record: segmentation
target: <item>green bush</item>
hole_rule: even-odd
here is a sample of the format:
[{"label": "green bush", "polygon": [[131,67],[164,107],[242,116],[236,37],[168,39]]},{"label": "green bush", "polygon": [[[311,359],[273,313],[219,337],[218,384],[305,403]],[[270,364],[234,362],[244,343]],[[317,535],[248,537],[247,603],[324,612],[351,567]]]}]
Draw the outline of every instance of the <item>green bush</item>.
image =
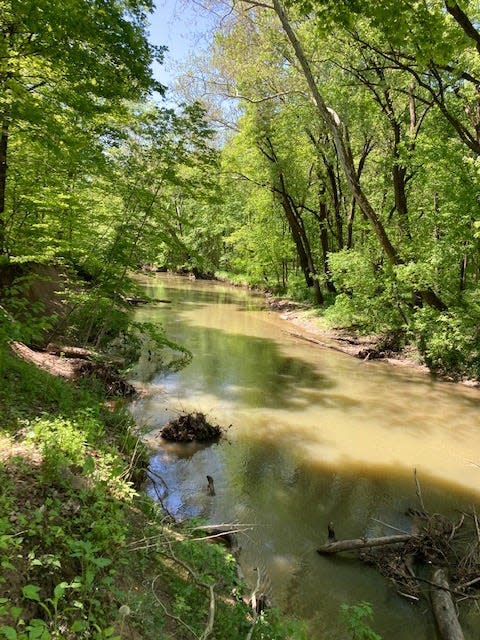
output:
[{"label": "green bush", "polygon": [[479,378],[480,374],[480,337],[479,333],[480,319],[480,313],[475,315],[462,308],[453,308],[448,311],[441,313],[426,307],[417,310],[411,329],[412,337],[415,341],[427,364],[433,372],[450,375],[454,377],[470,376]]}]

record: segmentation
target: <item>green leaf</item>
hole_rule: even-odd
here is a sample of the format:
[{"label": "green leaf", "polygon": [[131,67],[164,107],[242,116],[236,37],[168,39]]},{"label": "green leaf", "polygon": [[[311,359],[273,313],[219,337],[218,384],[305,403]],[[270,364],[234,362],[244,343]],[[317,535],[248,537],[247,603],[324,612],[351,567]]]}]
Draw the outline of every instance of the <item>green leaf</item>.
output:
[{"label": "green leaf", "polygon": [[95,468],[95,462],[93,457],[89,455],[87,455],[83,466],[83,470],[82,471],[84,475],[90,475],[94,472]]},{"label": "green leaf", "polygon": [[29,634],[28,636],[29,640],[51,640],[51,635],[44,620],[38,619],[32,619],[29,626],[27,628]]},{"label": "green leaf", "polygon": [[112,562],[110,559],[102,557],[97,557],[99,558],[95,558],[94,562],[97,567],[102,568],[109,566]]},{"label": "green leaf", "polygon": [[10,613],[13,619],[16,620],[21,617],[22,612],[22,608],[20,607],[13,606],[10,610]]},{"label": "green leaf", "polygon": [[23,597],[34,601],[40,601],[39,590],[40,592],[40,587],[33,585],[29,584],[29,585],[24,586],[22,590]]},{"label": "green leaf", "polygon": [[82,620],[78,620],[74,621],[71,627],[71,631],[74,632],[79,632],[83,631],[86,627],[86,621]]},{"label": "green leaf", "polygon": [[17,640],[17,633],[15,629],[9,626],[1,626],[0,630],[6,640]]},{"label": "green leaf", "polygon": [[43,627],[39,625],[33,628],[29,628],[29,637],[28,635],[29,640],[51,640],[51,635],[46,627],[45,623],[43,623]]},{"label": "green leaf", "polygon": [[54,597],[57,601],[61,598],[62,598],[66,590],[69,586],[69,584],[65,582],[62,582],[57,585],[56,586],[54,590]]}]

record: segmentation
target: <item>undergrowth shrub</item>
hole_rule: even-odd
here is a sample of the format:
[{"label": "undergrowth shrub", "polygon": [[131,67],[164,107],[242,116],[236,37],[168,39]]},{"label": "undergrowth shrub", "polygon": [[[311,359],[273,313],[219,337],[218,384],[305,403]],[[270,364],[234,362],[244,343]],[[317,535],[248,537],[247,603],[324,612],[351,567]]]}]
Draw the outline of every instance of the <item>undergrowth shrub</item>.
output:
[{"label": "undergrowth shrub", "polygon": [[329,266],[334,284],[338,293],[333,304],[326,309],[325,316],[328,321],[335,326],[354,327],[363,333],[376,332],[383,332],[399,328],[405,323],[409,293],[397,282],[389,265],[374,259],[374,257],[351,250],[343,250],[329,255]]},{"label": "undergrowth shrub", "polygon": [[417,310],[411,330],[414,339],[427,364],[433,372],[459,377],[465,376],[480,377],[480,312],[476,316],[461,309],[454,309],[441,313],[426,307]]}]

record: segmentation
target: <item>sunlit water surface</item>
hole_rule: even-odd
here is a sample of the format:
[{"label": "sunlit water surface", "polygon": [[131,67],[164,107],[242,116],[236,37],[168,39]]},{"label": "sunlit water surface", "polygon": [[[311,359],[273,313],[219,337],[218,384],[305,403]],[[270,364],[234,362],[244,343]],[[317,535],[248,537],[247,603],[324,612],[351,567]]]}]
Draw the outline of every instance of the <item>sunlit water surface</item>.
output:
[{"label": "sunlit water surface", "polygon": [[[372,602],[375,613],[374,629],[386,640],[429,640],[437,637],[426,601],[416,605],[399,597],[393,587],[375,571],[349,556],[321,557],[314,550],[326,540],[327,524],[332,520],[339,538],[357,537],[365,533],[383,535],[390,532],[381,522],[408,530],[412,522],[404,515],[407,507],[419,507],[412,471],[416,468],[427,510],[449,514],[480,502],[480,391],[435,381],[425,374],[376,362],[363,362],[331,350],[325,350],[289,334],[299,330],[265,308],[261,297],[213,282],[191,282],[183,277],[161,276],[143,278],[146,292],[154,298],[171,300],[171,304],[157,303],[138,310],[137,319],[163,324],[169,338],[180,342],[194,354],[189,366],[169,376],[148,372],[149,359],[139,377],[149,382],[149,396],[134,403],[131,410],[139,425],[148,427],[147,439],[157,452],[151,460],[151,470],[161,476],[165,484],[147,488],[153,498],[159,491],[166,508],[178,518],[198,515],[213,523],[246,523],[252,527],[240,537],[242,567],[253,585],[256,581],[255,567],[260,567],[273,603],[310,621],[312,638],[338,640],[341,636],[338,615],[340,603]],[[226,439],[213,446],[166,444],[157,432],[173,415],[186,411],[204,411],[211,421],[229,427]],[[479,638],[480,616],[468,606],[461,611],[467,640]],[[206,494],[206,474],[214,477],[216,496]]]}]

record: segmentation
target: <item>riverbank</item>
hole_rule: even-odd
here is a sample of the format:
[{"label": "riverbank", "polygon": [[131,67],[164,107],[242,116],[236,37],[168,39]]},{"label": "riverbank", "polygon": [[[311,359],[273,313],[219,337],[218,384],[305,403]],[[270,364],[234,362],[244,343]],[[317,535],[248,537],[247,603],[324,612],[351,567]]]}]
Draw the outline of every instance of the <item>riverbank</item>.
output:
[{"label": "riverbank", "polygon": [[361,335],[345,328],[332,327],[325,319],[320,310],[315,308],[308,304],[300,303],[287,299],[274,296],[268,292],[264,292],[267,307],[273,312],[278,313],[281,318],[298,328],[298,333],[287,329],[289,334],[317,345],[322,348],[332,349],[361,360],[368,361],[373,360],[386,363],[393,366],[408,368],[433,377],[442,381],[480,389],[480,379],[463,378],[451,373],[435,373],[425,364],[419,351],[414,345],[409,344],[399,347],[395,342],[380,335]]},{"label": "riverbank", "polygon": [[[7,346],[0,347],[1,380],[0,393],[1,420],[0,425],[0,544],[2,551],[0,578],[0,638],[26,640],[31,638],[156,640],[160,636],[181,640],[192,637],[245,638],[253,624],[252,613],[244,601],[246,587],[238,582],[234,560],[222,546],[208,543],[195,528],[196,523],[174,523],[141,491],[149,455],[134,432],[132,420],[123,408],[107,402],[102,385],[89,380],[74,381],[62,379],[16,357]],[[273,610],[262,617],[262,638],[288,637],[289,631]]]},{"label": "riverbank", "polygon": [[265,289],[250,286],[243,278],[223,272],[216,275],[216,279],[227,284],[261,293],[265,299],[266,306],[273,312],[277,312],[281,318],[298,327],[297,338],[309,340],[320,347],[335,350],[365,361],[374,360],[386,363],[398,367],[408,368],[431,376],[441,381],[458,384],[473,388],[480,388],[480,379],[463,376],[455,371],[441,369],[434,371],[427,365],[419,350],[414,344],[408,343],[404,344],[393,335],[363,335],[349,328],[332,326],[326,319],[322,310],[307,302],[298,302],[289,298],[278,296]]}]

